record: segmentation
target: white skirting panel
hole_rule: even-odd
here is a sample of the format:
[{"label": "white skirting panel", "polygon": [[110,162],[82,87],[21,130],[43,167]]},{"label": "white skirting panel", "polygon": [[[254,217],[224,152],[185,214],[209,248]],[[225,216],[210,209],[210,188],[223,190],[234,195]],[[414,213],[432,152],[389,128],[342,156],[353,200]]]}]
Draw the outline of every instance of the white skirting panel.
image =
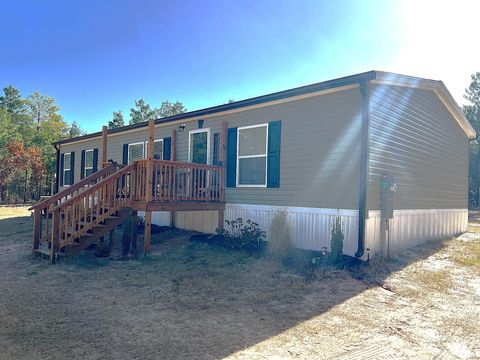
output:
[{"label": "white skirting panel", "polygon": [[[446,239],[466,231],[468,224],[468,209],[416,209],[414,210],[395,210],[393,214],[393,219],[390,220],[390,231],[389,242],[390,254],[392,255],[408,248],[431,241]],[[366,243],[365,247],[370,249],[370,254],[379,253],[382,251],[382,246],[380,234],[380,211],[369,211],[369,216],[366,227]]]},{"label": "white skirting panel", "polygon": [[[152,224],[154,224],[160,226],[170,226],[170,212],[166,211],[153,211],[152,214]],[[141,211],[139,211],[137,216],[143,217],[145,216],[145,212]]]},{"label": "white skirting panel", "polygon": [[284,207],[260,205],[230,204],[226,204],[225,213],[225,220],[234,220],[238,218],[242,218],[244,222],[249,219],[258,223],[261,228],[267,232],[267,236],[274,213],[280,209],[286,209],[289,215],[289,221],[293,240],[296,247],[303,249],[321,251],[324,246],[330,251],[330,236],[331,228],[336,216],[340,215],[343,221],[344,233],[344,253],[353,256],[357,249],[358,217],[358,211],[354,210],[294,207]]}]

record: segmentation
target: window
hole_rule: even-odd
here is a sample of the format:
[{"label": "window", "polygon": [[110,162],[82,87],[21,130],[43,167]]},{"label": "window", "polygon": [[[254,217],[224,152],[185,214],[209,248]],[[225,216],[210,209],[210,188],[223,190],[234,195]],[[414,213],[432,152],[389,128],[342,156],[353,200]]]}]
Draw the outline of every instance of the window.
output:
[{"label": "window", "polygon": [[158,139],[160,140],[154,140],[154,144],[153,159],[158,160],[163,160],[163,139]]},{"label": "window", "polygon": [[189,161],[194,163],[203,164],[208,164],[208,160],[210,155],[210,129],[199,129],[190,131],[189,136]]},{"label": "window", "polygon": [[84,177],[86,177],[90,176],[93,172],[94,165],[93,162],[93,149],[91,149],[85,151],[85,162],[84,173]]},{"label": "window", "polygon": [[267,150],[268,124],[257,125],[238,128],[237,141],[237,186],[252,187],[266,187],[267,183]]},{"label": "window", "polygon": [[63,180],[63,184],[64,186],[68,186],[71,185],[71,167],[70,169],[71,163],[71,153],[65,153],[64,156],[64,161]]},{"label": "window", "polygon": [[135,161],[144,159],[145,156],[144,143],[142,142],[138,143],[133,143],[128,145],[128,164],[132,164]]}]

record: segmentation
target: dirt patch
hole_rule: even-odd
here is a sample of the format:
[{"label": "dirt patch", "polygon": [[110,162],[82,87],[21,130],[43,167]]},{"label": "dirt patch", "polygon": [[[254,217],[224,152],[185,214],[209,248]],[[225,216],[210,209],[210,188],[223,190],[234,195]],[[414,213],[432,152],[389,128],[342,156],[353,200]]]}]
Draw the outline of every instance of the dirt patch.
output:
[{"label": "dirt patch", "polygon": [[480,246],[480,234],[472,233],[441,243],[430,244],[407,251],[401,257],[387,261],[376,260],[360,274],[341,270],[320,272],[315,279],[307,281],[278,262],[264,257],[254,257],[206,244],[189,242],[189,233],[174,232],[155,235],[152,241],[153,255],[135,260],[121,261],[94,258],[87,253],[54,266],[31,256],[31,234],[33,220],[26,209],[0,207],[0,359],[60,359],[71,358],[94,359],[223,358],[240,359],[290,358],[340,359],[455,358],[480,358],[480,280],[477,263],[459,261],[456,256],[467,253],[470,246]]}]

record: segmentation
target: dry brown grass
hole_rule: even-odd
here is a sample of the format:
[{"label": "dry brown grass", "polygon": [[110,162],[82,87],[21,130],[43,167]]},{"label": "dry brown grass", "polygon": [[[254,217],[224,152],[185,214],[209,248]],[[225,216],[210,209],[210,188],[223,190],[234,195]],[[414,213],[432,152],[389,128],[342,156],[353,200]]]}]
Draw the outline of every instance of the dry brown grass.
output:
[{"label": "dry brown grass", "polygon": [[457,245],[451,256],[452,261],[458,265],[470,268],[471,269],[480,274],[480,239],[474,239],[476,240],[465,241]]},{"label": "dry brown grass", "polygon": [[278,209],[273,216],[268,234],[268,240],[267,248],[269,252],[275,254],[285,256],[291,255],[293,251],[293,244],[290,227],[288,219],[288,213],[286,209]]},{"label": "dry brown grass", "polygon": [[[172,233],[152,236],[153,255],[139,260],[124,261],[98,260],[88,254],[51,266],[47,261],[31,258],[31,232],[33,220],[25,209],[0,208],[0,359],[60,359],[71,358],[94,359],[222,358],[239,359],[281,358],[326,359],[368,358],[383,359],[431,359],[440,355],[444,358],[480,358],[480,347],[477,335],[480,331],[480,277],[467,266],[452,266],[450,259],[457,246],[465,246],[463,239],[452,239],[444,251],[430,245],[413,250],[396,262],[377,259],[372,260],[369,271],[371,276],[392,285],[392,290],[354,279],[347,271],[336,270],[319,279],[307,281],[270,258],[254,257],[201,243],[190,243],[187,233]],[[419,259],[417,254],[424,254],[425,259]],[[473,233],[471,241],[480,237]]]},{"label": "dry brown grass", "polygon": [[3,218],[8,218],[24,216],[30,216],[32,212],[28,211],[28,206],[21,205],[15,206],[9,206],[1,205],[0,208],[0,219]]}]

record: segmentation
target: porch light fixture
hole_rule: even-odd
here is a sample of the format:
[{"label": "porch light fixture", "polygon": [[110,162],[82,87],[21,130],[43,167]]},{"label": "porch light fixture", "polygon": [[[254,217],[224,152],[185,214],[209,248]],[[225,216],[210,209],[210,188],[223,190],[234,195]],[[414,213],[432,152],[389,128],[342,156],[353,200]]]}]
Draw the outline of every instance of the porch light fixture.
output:
[{"label": "porch light fixture", "polygon": [[202,119],[200,120],[198,120],[198,127],[199,129],[203,128],[204,120]]},{"label": "porch light fixture", "polygon": [[186,128],[186,124],[182,124],[178,126],[178,131],[181,132],[185,132]]}]

